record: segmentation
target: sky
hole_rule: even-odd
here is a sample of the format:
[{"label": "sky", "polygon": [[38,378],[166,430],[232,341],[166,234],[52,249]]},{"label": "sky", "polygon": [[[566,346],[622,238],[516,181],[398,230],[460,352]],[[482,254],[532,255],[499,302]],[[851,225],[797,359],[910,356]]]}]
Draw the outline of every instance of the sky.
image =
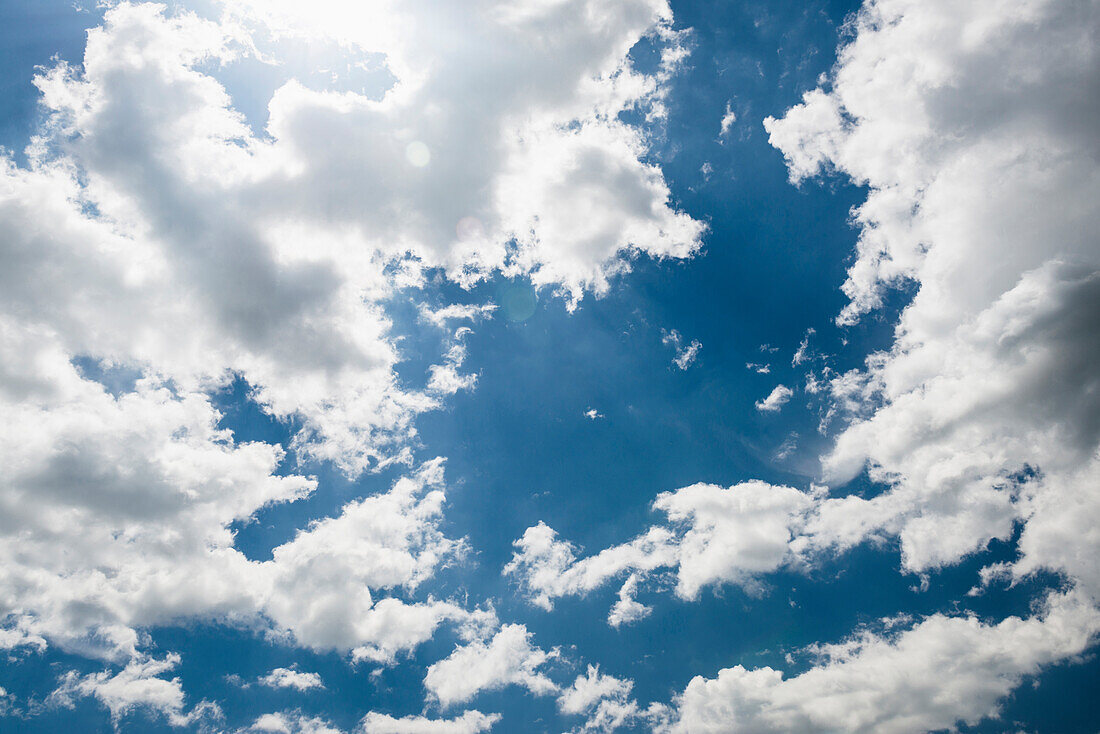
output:
[{"label": "sky", "polygon": [[0,730],[260,734],[477,734],[481,732],[1095,732],[1100,726],[1100,213],[1100,4],[1092,0],[880,0],[790,3],[657,0],[369,0],[181,0],[162,3],[0,0],[0,655]]}]

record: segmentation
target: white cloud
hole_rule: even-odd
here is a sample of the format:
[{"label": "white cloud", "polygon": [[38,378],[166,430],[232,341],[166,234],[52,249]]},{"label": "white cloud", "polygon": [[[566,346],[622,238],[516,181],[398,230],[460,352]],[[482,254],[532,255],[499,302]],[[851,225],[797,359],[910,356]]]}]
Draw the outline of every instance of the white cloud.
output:
[{"label": "white cloud", "polygon": [[123,716],[140,709],[154,715],[163,716],[168,723],[175,727],[185,726],[203,717],[218,714],[217,708],[205,703],[197,706],[189,713],[184,713],[184,694],[178,677],[167,680],[159,676],[174,669],[181,662],[178,654],[169,654],[162,660],[145,657],[135,658],[121,670],[113,675],[108,671],[81,676],[74,670],[62,676],[59,687],[50,695],[49,701],[56,705],[72,707],[74,698],[93,697],[109,710],[116,727]]},{"label": "white cloud", "polygon": [[791,362],[792,366],[796,366],[800,365],[806,361],[811,357],[810,348],[810,339],[816,332],[814,328],[809,328],[806,332],[797,349],[793,356]]},{"label": "white cloud", "polygon": [[720,122],[720,126],[719,137],[722,138],[726,137],[737,120],[736,112],[732,109],[731,102],[727,101],[724,114]]},{"label": "white cloud", "polygon": [[601,419],[605,417],[604,415],[600,413],[594,408],[589,408],[584,412],[584,416],[590,420],[594,420]]},{"label": "white cloud", "polygon": [[319,674],[311,672],[302,672],[292,668],[275,668],[267,675],[260,678],[259,682],[264,685],[275,688],[292,688],[302,691],[318,688],[324,689],[323,682]]},{"label": "white cloud", "polygon": [[[645,162],[645,133],[618,118],[627,108],[658,116],[666,84],[685,50],[662,0],[632,0],[609,9],[595,2],[521,5],[487,2],[461,9],[447,3],[357,4],[319,2],[302,15],[299,3],[225,3],[226,15],[213,20],[154,4],[115,3],[89,35],[82,65],[59,62],[36,77],[47,119],[21,167],[0,158],[0,163],[0,357],[0,459],[6,468],[0,487],[0,552],[13,561],[0,569],[4,645],[58,642],[72,650],[124,659],[135,655],[139,628],[195,616],[233,622],[266,619],[289,640],[385,663],[428,637],[444,621],[481,628],[492,618],[443,600],[407,601],[378,593],[409,592],[459,547],[436,532],[442,494],[405,488],[357,502],[276,550],[272,562],[251,562],[235,549],[229,527],[273,503],[298,500],[316,487],[309,476],[282,475],[283,446],[237,442],[220,424],[210,394],[240,376],[267,414],[299,428],[290,445],[302,460],[331,461],[350,475],[411,459],[415,417],[476,380],[457,371],[465,356],[459,334],[419,389],[401,387],[395,369],[400,356],[383,306],[399,287],[424,284],[423,269],[439,266],[466,285],[495,268],[561,287],[574,302],[587,288],[598,292],[637,255],[686,258],[698,248],[703,226],[672,208],[661,170]],[[274,36],[336,38],[352,56],[381,51],[398,82],[380,100],[288,82],[274,93],[264,135],[255,135],[213,75],[246,55],[281,68]],[[651,76],[632,70],[627,53],[643,36],[653,39],[665,59]],[[136,377],[134,387],[111,393],[72,365],[75,360]],[[424,315],[430,323],[488,313],[488,308],[443,306]],[[456,12],[468,33],[452,34]]]},{"label": "white cloud", "polygon": [[737,584],[752,589],[758,585],[758,577],[796,559],[796,549],[806,546],[797,533],[813,503],[813,496],[794,489],[751,480],[728,488],[703,483],[660,494],[653,505],[668,517],[668,524],[655,526],[629,542],[578,560],[573,544],[557,539],[556,532],[542,523],[527,529],[522,538],[515,542],[516,551],[503,573],[516,577],[532,603],[549,610],[555,597],[586,593],[627,572],[631,573],[608,620],[615,626],[644,614],[644,607],[633,600],[638,580],[662,568],[676,571],[676,595],[683,599],[695,599],[702,587],[723,583]]},{"label": "white cloud", "polygon": [[[610,9],[587,1],[517,4],[486,0],[461,9],[439,2],[370,3],[351,11],[344,3],[324,2],[307,10],[294,3],[232,2],[228,7],[291,34],[333,36],[362,51],[383,53],[398,82],[380,101],[289,86],[276,93],[269,126],[298,174],[293,191],[276,179],[259,184],[269,196],[290,201],[297,213],[323,199],[330,219],[342,220],[371,235],[371,245],[394,251],[409,249],[466,277],[506,263],[531,273],[536,285],[560,283],[576,298],[584,286],[605,290],[608,276],[629,266],[618,254],[633,250],[657,256],[685,257],[697,247],[701,226],[668,206],[669,192],[659,170],[638,161],[647,144],[640,131],[617,120],[618,111],[638,107],[659,113],[663,84],[683,53],[662,0],[635,0]],[[665,47],[665,62],[654,76],[633,71],[625,53],[647,33]],[[354,188],[334,187],[323,178],[333,171],[386,171],[385,184],[362,175]],[[411,136],[430,153],[422,169],[405,164]],[[377,205],[358,208],[350,192],[362,193]],[[297,194],[305,181],[321,187],[310,197]],[[520,250],[510,259],[504,245],[514,237]],[[329,140],[347,141],[336,149]]]},{"label": "white cloud", "polygon": [[[298,643],[320,649],[354,650],[356,655],[383,663],[425,640],[445,621],[479,628],[492,622],[492,615],[441,601],[408,602],[376,595],[396,589],[411,592],[442,563],[462,556],[465,544],[442,535],[442,462],[430,462],[386,492],[347,504],[338,516],[321,521],[273,551],[273,560],[254,563],[234,548],[228,525],[271,502],[295,498],[312,490],[312,479],[272,476],[279,449],[261,444],[235,445],[227,434],[214,428],[216,417],[204,396],[174,396],[164,387],[139,383],[137,391],[116,399],[70,374],[71,388],[84,402],[57,401],[52,410],[37,410],[1,427],[0,453],[11,468],[0,485],[11,509],[0,542],[9,561],[0,572],[0,590],[21,616],[5,632],[5,642],[39,644],[45,637],[74,651],[123,659],[135,655],[138,629],[194,615],[274,628]],[[34,506],[18,502],[30,489],[36,492]],[[38,431],[15,433],[12,425],[34,425]]]},{"label": "white cloud", "polygon": [[646,617],[653,609],[637,601],[636,596],[640,579],[637,574],[632,573],[623,584],[618,593],[619,598],[612,607],[608,615],[608,624],[616,628],[624,624],[629,624]]},{"label": "white cloud", "polygon": [[675,722],[661,730],[682,733],[828,731],[896,733],[953,730],[960,721],[970,725],[998,713],[998,702],[1024,679],[1044,666],[1082,652],[1100,628],[1100,614],[1078,594],[1053,595],[1041,615],[1028,619],[1010,617],[996,624],[986,624],[973,617],[950,617],[938,613],[897,634],[863,633],[842,644],[820,647],[821,662],[801,674],[785,680],[782,672],[768,667],[749,670],[740,665],[722,670],[714,679],[694,678],[677,700]]},{"label": "white cloud", "polygon": [[675,534],[666,528],[656,527],[628,543],[608,548],[593,556],[577,560],[574,545],[558,539],[555,531],[541,522],[525,531],[523,537],[513,543],[516,549],[511,560],[503,569],[503,574],[515,576],[533,603],[547,610],[552,609],[552,600],[561,596],[586,593],[627,571],[649,572],[662,567],[674,566],[678,560]]},{"label": "white cloud", "polygon": [[662,329],[662,343],[674,348],[676,355],[672,361],[679,369],[684,370],[688,369],[695,361],[702,346],[698,340],[693,340],[685,346],[683,343],[683,338],[677,330],[666,331]]},{"label": "white cloud", "polygon": [[463,390],[470,390],[476,385],[477,375],[473,374],[461,374],[457,372],[464,362],[467,354],[464,339],[472,331],[467,327],[461,327],[454,332],[451,345],[444,357],[444,363],[429,366],[429,378],[426,388],[429,393],[441,396],[451,395]]},{"label": "white cloud", "polygon": [[499,714],[485,714],[474,710],[464,712],[461,716],[450,719],[432,719],[421,716],[409,716],[398,718],[374,712],[369,713],[362,722],[360,730],[363,734],[479,734],[490,730],[501,718]]},{"label": "white cloud", "polygon": [[476,630],[496,623],[491,612],[469,611],[451,602],[432,600],[409,603],[392,596],[375,600],[378,591],[400,588],[410,591],[432,576],[441,563],[465,553],[465,543],[447,538],[439,528],[444,498],[441,459],[425,464],[415,475],[398,480],[390,491],[346,504],[339,516],[318,521],[289,542],[273,549],[272,558],[261,569],[268,585],[260,607],[280,627],[290,632],[298,643],[317,649],[351,649],[355,658],[391,664],[398,653],[411,649],[431,637],[440,624],[449,621]]},{"label": "white cloud", "polygon": [[[917,571],[950,564],[1023,525],[1018,572],[1054,568],[1100,592],[1095,558],[1100,538],[1071,531],[1076,518],[1100,517],[1100,504],[1084,500],[1100,469],[1095,336],[1100,274],[1097,201],[1100,184],[1093,161],[1099,146],[1095,130],[1082,123],[1096,115],[1096,99],[1079,91],[1097,82],[1094,46],[1100,15],[1088,2],[1008,4],[907,3],[896,0],[869,3],[855,21],[855,38],[843,48],[830,91],[813,90],[781,120],[767,121],[772,142],[784,152],[796,181],[831,167],[870,189],[855,218],[862,227],[857,257],[844,287],[852,302],[840,316],[845,324],[881,304],[885,287],[910,279],[920,288],[901,316],[894,347],[869,359],[865,369],[833,379],[833,393],[850,420],[824,464],[828,475],[839,483],[869,464],[873,477],[893,485],[891,491],[866,502],[854,498],[825,507],[813,531],[843,547],[875,533],[899,536],[906,567]],[[1063,511],[1070,496],[1075,510]]]},{"label": "white cloud", "polygon": [[313,717],[297,712],[266,713],[257,718],[253,724],[242,731],[252,734],[345,734],[342,730],[338,729],[320,717]]},{"label": "white cloud", "polygon": [[634,682],[599,673],[598,666],[589,665],[585,676],[577,676],[572,686],[562,691],[558,699],[558,707],[565,714],[586,715],[586,720],[579,730],[585,732],[602,732],[607,733],[619,730],[622,726],[630,724],[641,716],[637,703],[629,696]]},{"label": "white cloud", "polygon": [[474,305],[452,304],[433,310],[426,304],[420,304],[418,312],[421,319],[440,328],[446,328],[452,320],[464,320],[475,321],[480,318],[489,318],[498,309],[495,304]]},{"label": "white cloud", "polygon": [[889,489],[872,499],[823,497],[807,510],[798,550],[842,549],[878,536],[900,538],[905,569],[923,572],[954,563],[1021,526],[1018,560],[980,574],[983,581],[1051,569],[1064,574],[1073,590],[1053,593],[1034,616],[991,623],[936,613],[900,633],[859,635],[845,644],[821,647],[822,661],[790,680],[771,669],[728,668],[711,680],[696,677],[678,700],[673,731],[912,731],[948,729],[998,714],[998,702],[1026,677],[1084,651],[1097,635],[1100,570],[1096,560],[1100,537],[1093,531],[1100,509],[1091,489],[1100,478],[1100,438],[1095,339],[1100,288],[1097,152],[1096,99],[1079,91],[1096,85],[1095,43],[1100,21],[1094,2],[968,3],[877,0],[863,5],[827,85],[808,94],[780,120],[766,120],[772,143],[786,155],[793,182],[833,170],[868,188],[868,199],[854,214],[862,233],[844,289],[851,300],[838,319],[842,326],[883,305],[886,289],[909,281],[919,288],[898,323],[893,348],[868,358],[865,369],[828,377],[836,415],[847,421],[824,465],[829,480],[843,483],[865,467]]},{"label": "white cloud", "polygon": [[499,689],[509,685],[520,685],[537,696],[557,692],[557,687],[539,668],[557,655],[557,651],[546,652],[530,643],[530,634],[524,625],[504,624],[487,644],[477,639],[457,648],[448,657],[429,666],[424,682],[427,689],[444,707],[468,701],[481,691]]},{"label": "white cloud", "polygon": [[780,384],[775,387],[770,394],[761,401],[757,401],[755,405],[757,410],[763,412],[778,412],[789,401],[793,394],[792,390],[784,385]]}]

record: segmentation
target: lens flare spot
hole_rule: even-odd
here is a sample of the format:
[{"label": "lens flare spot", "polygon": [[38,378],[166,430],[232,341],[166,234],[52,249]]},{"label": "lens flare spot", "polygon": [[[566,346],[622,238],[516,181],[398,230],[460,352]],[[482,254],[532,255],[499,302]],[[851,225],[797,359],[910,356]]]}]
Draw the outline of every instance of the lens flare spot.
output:
[{"label": "lens flare spot", "polygon": [[498,292],[497,302],[505,318],[512,322],[520,322],[525,321],[535,314],[537,303],[537,295],[533,286],[525,282],[505,282],[499,287]]},{"label": "lens flare spot", "polygon": [[430,150],[426,144],[420,141],[412,141],[406,148],[406,157],[409,163],[414,166],[420,168],[427,166],[430,162],[431,156]]}]

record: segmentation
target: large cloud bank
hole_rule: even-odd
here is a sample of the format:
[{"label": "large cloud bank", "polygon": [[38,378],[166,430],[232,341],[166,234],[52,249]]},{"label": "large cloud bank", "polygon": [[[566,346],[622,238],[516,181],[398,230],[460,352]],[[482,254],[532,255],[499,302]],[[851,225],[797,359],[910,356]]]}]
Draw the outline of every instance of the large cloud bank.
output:
[{"label": "large cloud bank", "polygon": [[[142,655],[141,629],[193,617],[263,629],[289,642],[388,665],[450,621],[469,639],[491,634],[498,624],[492,612],[414,594],[440,565],[462,558],[466,545],[439,530],[444,500],[441,460],[414,467],[415,417],[475,381],[461,372],[463,326],[421,387],[400,383],[394,370],[401,356],[384,306],[399,289],[424,284],[424,269],[437,268],[464,286],[499,270],[557,288],[574,304],[587,291],[599,292],[637,256],[688,257],[699,247],[702,226],[674,208],[660,170],[644,161],[648,139],[619,113],[660,118],[664,85],[684,52],[664,1],[634,0],[610,8],[596,2],[468,3],[448,3],[356,4],[357,19],[329,22],[348,5],[284,3],[224,2],[205,16],[156,4],[117,3],[89,34],[82,65],[56,64],[36,76],[45,120],[20,166],[6,152],[0,159],[0,460],[0,615],[4,647],[57,645],[129,664],[118,674],[69,679],[67,693],[99,697],[115,713],[146,704],[184,721],[178,687],[155,676],[173,666]],[[287,448],[303,461],[330,461],[351,476],[399,462],[411,468],[389,491],[352,502],[275,549],[269,561],[251,561],[235,548],[230,526],[275,503],[298,501],[316,490],[315,479],[286,470]],[[286,68],[280,49],[313,42],[341,48],[355,64],[382,63],[392,82],[364,94],[288,80],[270,98],[266,122],[244,119],[219,76],[242,62]],[[238,378],[261,409],[292,428],[291,446],[239,441],[221,425],[214,394]],[[651,73],[636,72],[627,53],[641,40],[660,50],[661,61]],[[436,326],[491,313],[491,307],[425,310]],[[495,719],[472,714],[447,730],[481,731]]]},{"label": "large cloud bank", "polygon": [[1033,617],[994,623],[935,615],[895,634],[865,636],[828,651],[824,662],[788,680],[775,670],[726,669],[710,682],[697,677],[679,699],[678,731],[916,731],[947,728],[997,713],[998,700],[1041,666],[1082,653],[1100,630],[1096,605],[1100,598],[1100,491],[1100,241],[1100,165],[1100,139],[1094,122],[1100,113],[1100,6],[1090,0],[968,3],[872,0],[860,11],[827,86],[811,92],[781,119],[765,121],[773,144],[785,154],[795,183],[830,170],[869,188],[868,198],[854,214],[861,233],[857,256],[844,287],[852,302],[837,319],[843,325],[882,305],[888,288],[910,281],[918,290],[900,317],[892,350],[868,358],[867,367],[832,381],[837,405],[849,407],[848,422],[824,462],[828,482],[842,483],[865,467],[889,488],[875,498],[825,499],[810,516],[805,531],[820,548],[842,549],[876,536],[898,536],[906,570],[925,573],[956,562],[1020,528],[1017,559],[1007,568],[991,568],[982,578],[1019,578],[1042,570],[1060,573],[1070,591],[1053,591]]},{"label": "large cloud bank", "polygon": [[1019,533],[1016,560],[983,569],[974,594],[990,583],[1012,583],[1039,572],[1054,572],[1063,585],[1037,600],[1033,616],[993,622],[936,614],[903,629],[865,630],[846,642],[819,649],[819,663],[790,679],[774,669],[728,668],[713,679],[696,678],[678,698],[665,728],[674,731],[918,731],[947,728],[998,714],[998,702],[1027,676],[1084,652],[1100,630],[1100,534],[1100,241],[1100,141],[1094,121],[1100,116],[1100,6],[1088,0],[1017,3],[871,0],[857,13],[830,77],[781,118],[765,120],[772,144],[784,153],[793,183],[835,173],[868,188],[867,199],[853,214],[860,233],[857,255],[843,287],[851,301],[836,320],[845,326],[886,305],[892,288],[914,284],[916,294],[902,312],[891,350],[868,357],[866,368],[830,378],[834,409],[845,421],[823,462],[825,482],[840,486],[865,469],[886,489],[872,498],[745,484],[726,489],[699,485],[660,496],[654,507],[668,512],[673,497],[682,508],[671,526],[657,526],[633,541],[577,561],[574,548],[543,525],[527,530],[509,567],[535,602],[547,607],[555,596],[583,593],[618,575],[628,576],[610,622],[640,618],[647,611],[635,598],[640,581],[660,568],[676,570],[676,594],[689,599],[706,583],[746,583],[754,574],[805,563],[882,537],[899,539],[904,571],[929,574]]}]

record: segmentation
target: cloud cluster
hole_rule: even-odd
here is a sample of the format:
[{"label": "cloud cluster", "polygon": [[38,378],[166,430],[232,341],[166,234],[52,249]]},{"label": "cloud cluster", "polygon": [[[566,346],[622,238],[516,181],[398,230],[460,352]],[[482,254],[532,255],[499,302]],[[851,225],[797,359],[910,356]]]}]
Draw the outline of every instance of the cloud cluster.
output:
[{"label": "cloud cluster", "polygon": [[1024,676],[1038,672],[1042,666],[1082,653],[1100,626],[1100,615],[1088,600],[1077,594],[1051,596],[1042,614],[1025,620],[1014,616],[992,625],[973,618],[936,614],[897,634],[865,633],[843,643],[820,647],[821,662],[791,679],[770,667],[748,670],[739,665],[722,670],[715,679],[694,678],[676,701],[678,718],[659,730],[684,733],[826,731],[902,733],[921,731],[952,730],[960,720],[973,726],[986,716],[997,716],[999,701],[1019,684]]},{"label": "cloud cluster", "polygon": [[424,683],[431,694],[444,707],[468,701],[480,691],[499,689],[509,685],[519,685],[536,695],[545,695],[557,691],[557,686],[539,669],[557,655],[556,651],[547,652],[531,644],[529,633],[524,625],[504,624],[489,641],[475,640],[456,648],[448,657],[429,666]]},{"label": "cloud cluster", "polygon": [[[499,714],[485,714],[471,709],[456,717],[448,719],[411,715],[399,718],[376,712],[369,712],[349,734],[479,734],[490,730],[501,718]],[[257,718],[242,734],[345,734],[344,730],[338,728],[322,718],[309,716],[298,712],[279,712],[265,714]]]},{"label": "cloud cluster", "polygon": [[275,668],[267,675],[260,678],[258,682],[264,685],[274,688],[293,688],[300,691],[304,691],[317,688],[324,688],[323,682],[319,674],[310,672],[302,672],[292,668]]},{"label": "cloud cluster", "polygon": [[108,671],[81,676],[73,670],[62,676],[59,687],[50,695],[49,702],[54,706],[72,707],[76,698],[93,697],[109,710],[116,729],[123,716],[137,709],[162,717],[172,726],[181,727],[197,721],[206,716],[218,716],[217,706],[203,702],[185,714],[185,697],[178,677],[168,680],[160,676],[174,669],[180,663],[180,657],[174,653],[161,660],[145,657],[135,657],[120,671],[113,675]]},{"label": "cloud cluster", "polygon": [[[587,288],[600,293],[634,254],[685,258],[698,248],[702,226],[674,208],[660,170],[643,160],[648,140],[619,113],[660,114],[665,84],[685,51],[663,0],[632,0],[614,7],[578,0],[561,3],[480,3],[462,8],[463,34],[451,33],[458,7],[448,3],[311,4],[305,19],[299,3],[222,2],[215,17],[149,3],[114,3],[89,35],[82,65],[59,62],[36,77],[46,121],[28,149],[26,167],[0,156],[0,410],[0,460],[6,468],[0,486],[0,611],[4,647],[55,642],[86,653],[137,661],[140,628],[189,617],[258,624],[310,648],[351,650],[359,658],[387,664],[451,620],[471,632],[495,626],[493,616],[440,600],[402,601],[462,546],[438,531],[443,495],[434,463],[380,495],[358,500],[274,550],[272,561],[252,562],[235,549],[230,526],[275,503],[296,501],[314,491],[316,480],[284,471],[285,447],[236,441],[214,406],[213,393],[239,377],[263,411],[293,427],[292,449],[301,461],[330,461],[351,475],[413,458],[414,417],[475,380],[462,373],[464,328],[418,390],[399,383],[394,367],[401,358],[384,305],[399,287],[424,284],[423,269],[438,267],[466,285],[497,269],[561,287],[575,303]],[[278,67],[280,43],[324,38],[338,42],[355,62],[381,55],[394,83],[373,95],[311,87],[293,78],[273,93],[265,125],[244,119],[218,75],[242,60]],[[628,51],[642,39],[661,50],[663,61],[652,75],[634,70]],[[432,325],[491,313],[491,307],[443,307],[423,314]]]},{"label": "cloud cluster", "polygon": [[[1100,150],[1100,135],[1083,121],[1096,116],[1096,96],[1080,92],[1100,84],[1095,41],[1100,34],[1100,14],[1090,2],[1039,2],[1007,8],[995,4],[911,3],[894,0],[868,3],[854,22],[856,37],[842,49],[830,90],[814,90],[782,119],[767,121],[772,143],[785,152],[794,181],[831,168],[870,188],[855,216],[861,228],[858,257],[844,286],[852,301],[840,318],[846,323],[882,303],[884,288],[908,279],[918,290],[901,316],[892,350],[871,356],[865,369],[836,379],[833,393],[859,407],[824,463],[829,478],[840,483],[869,465],[875,478],[892,485],[892,490],[868,502],[849,501],[820,524],[823,534],[833,525],[842,546],[870,532],[889,532],[901,537],[906,567],[918,571],[954,562],[1024,523],[1020,572],[1045,566],[1093,583],[1097,570],[1051,549],[1058,501],[1087,495],[1096,475],[1100,434],[1096,338],[1100,299],[1100,218],[1093,203],[1100,191],[1095,159]],[[1100,511],[1086,502],[1085,514]]]},{"label": "cloud cluster", "polygon": [[597,666],[589,665],[585,675],[578,675],[573,684],[561,692],[558,699],[558,707],[564,714],[585,715],[586,719],[577,731],[608,733],[616,731],[641,719],[644,713],[640,710],[636,701],[630,696],[633,685],[632,681],[600,673]]},{"label": "cloud cluster", "polygon": [[658,495],[653,506],[667,516],[668,524],[656,525],[627,543],[607,548],[594,555],[578,559],[574,545],[558,538],[555,531],[543,523],[529,528],[515,544],[516,550],[503,572],[516,578],[532,603],[549,610],[555,598],[570,595],[582,595],[619,576],[629,574],[608,619],[613,626],[643,618],[649,610],[634,599],[641,579],[663,570],[675,571],[677,597],[693,600],[705,586],[728,583],[754,589],[760,576],[796,560],[806,544],[799,534],[808,511],[814,506],[814,496],[799,490],[751,480],[728,488],[701,483]]},{"label": "cloud cluster", "polygon": [[[123,660],[137,655],[140,629],[189,617],[213,618],[264,629],[290,642],[320,650],[350,650],[354,658],[385,664],[430,638],[441,623],[456,623],[463,635],[480,635],[497,625],[494,614],[431,598],[421,601],[404,600],[443,563],[461,556],[464,543],[446,538],[438,528],[443,510],[442,461],[436,460],[396,482],[391,490],[346,505],[340,515],[317,522],[274,550],[270,561],[251,561],[233,547],[227,525],[240,498],[223,491],[234,476],[221,473],[209,481],[210,499],[191,486],[169,487],[145,499],[125,482],[117,486],[130,514],[118,509],[105,517],[96,508],[70,503],[70,509],[51,512],[48,525],[39,530],[29,520],[17,542],[21,553],[35,551],[38,555],[25,560],[15,551],[16,538],[4,540],[12,553],[2,575],[6,595],[18,602],[24,624],[12,628],[8,646],[46,637],[75,651]],[[311,675],[283,669],[264,679],[271,685],[318,685]],[[174,458],[193,470],[186,444]],[[55,533],[72,533],[63,548],[50,541]],[[214,468],[230,469],[224,460]]]},{"label": "cloud cluster", "polygon": [[1046,570],[1061,573],[1071,590],[1050,593],[1034,616],[993,623],[935,614],[896,634],[867,634],[823,650],[824,660],[789,680],[773,669],[728,668],[710,680],[695,678],[679,699],[673,731],[908,731],[940,729],[998,714],[997,703],[1027,676],[1085,650],[1096,638],[1100,581],[1097,485],[1100,476],[1100,375],[1096,336],[1100,331],[1100,217],[1094,204],[1100,195],[1100,141],[1095,124],[1100,84],[1100,13],[1092,1],[1024,3],[869,0],[855,18],[828,85],[810,92],[781,119],[766,120],[772,143],[785,154],[793,182],[833,170],[868,188],[867,200],[854,212],[860,233],[857,256],[843,287],[851,301],[837,319],[842,326],[883,305],[889,287],[914,283],[917,293],[901,314],[892,349],[869,357],[866,367],[834,378],[830,391],[847,422],[823,463],[828,481],[842,484],[866,467],[887,490],[870,499],[854,496],[820,499],[805,518],[806,545],[841,550],[874,537],[900,538],[905,569],[924,573],[953,563],[1020,529],[1017,559],[982,573],[983,582]]},{"label": "cloud cluster", "polygon": [[[459,6],[434,0],[407,3],[373,2],[354,9],[331,0],[309,5],[234,0],[225,4],[232,16],[246,23],[258,21],[280,34],[336,37],[355,50],[383,55],[397,82],[379,99],[286,85],[272,99],[268,129],[295,175],[263,180],[256,192],[285,203],[296,216],[324,215],[324,226],[352,227],[373,247],[396,253],[412,251],[461,280],[500,266],[530,273],[536,284],[559,284],[576,299],[584,288],[606,289],[608,276],[629,266],[619,255],[633,251],[660,257],[685,257],[698,247],[702,226],[669,206],[669,191],[659,170],[638,160],[648,144],[642,133],[618,118],[627,109],[660,115],[665,80],[685,53],[664,0],[633,0],[610,8],[590,0],[514,3],[484,0]],[[664,49],[661,66],[652,76],[636,72],[627,55],[631,47],[645,36]],[[413,146],[422,165],[408,165]]]},{"label": "cloud cluster", "polygon": [[490,730],[501,718],[499,714],[486,714],[472,710],[450,719],[433,719],[422,716],[409,716],[398,718],[373,712],[368,714],[361,723],[361,734],[479,734]]}]

